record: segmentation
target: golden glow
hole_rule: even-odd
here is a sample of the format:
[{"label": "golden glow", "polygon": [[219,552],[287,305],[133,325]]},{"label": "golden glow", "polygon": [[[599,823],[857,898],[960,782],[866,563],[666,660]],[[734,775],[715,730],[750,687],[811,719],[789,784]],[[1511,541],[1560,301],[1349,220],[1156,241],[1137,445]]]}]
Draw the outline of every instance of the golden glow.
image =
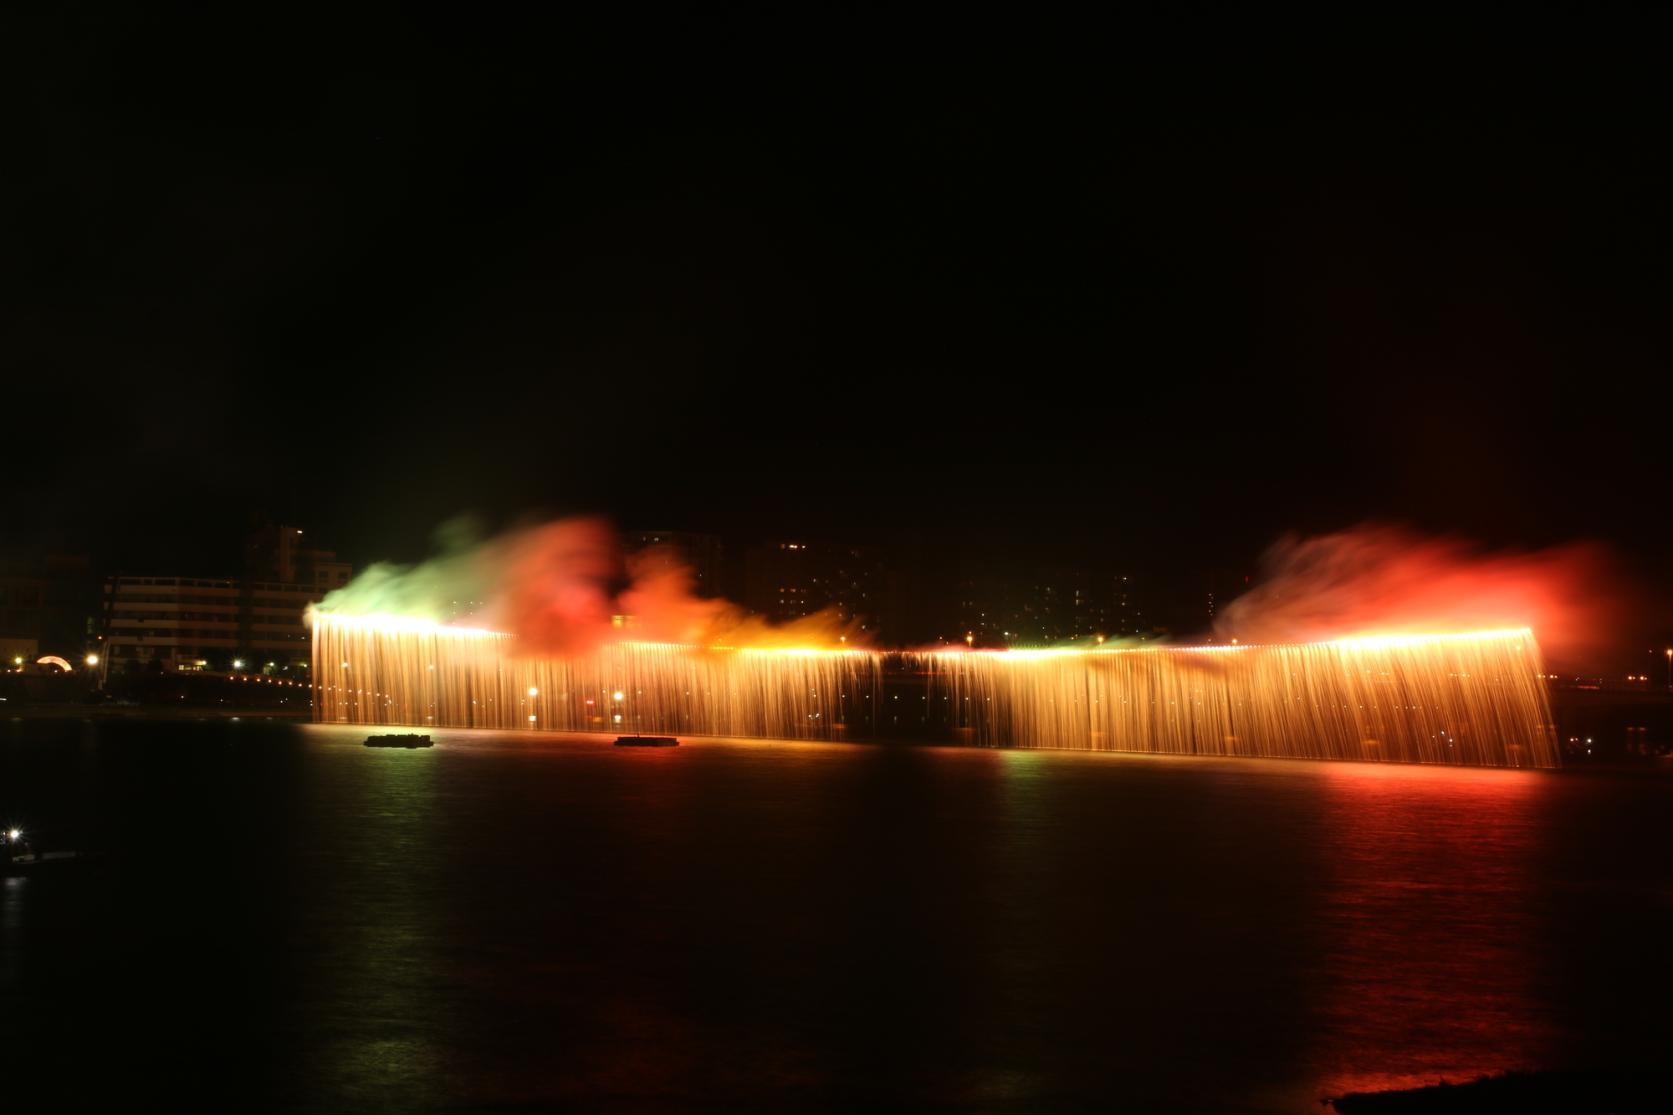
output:
[{"label": "golden glow", "polygon": [[882,657],[872,652],[808,648],[700,647],[636,641],[607,642],[591,652],[568,657],[519,657],[514,652],[516,640],[500,633],[383,617],[340,617],[332,613],[314,612],[315,717],[332,722],[601,731],[629,722],[639,730],[716,735],[823,738],[844,732],[863,677],[874,691]]},{"label": "golden glow", "polygon": [[938,651],[926,654],[939,691],[979,741],[999,745],[1212,755],[1458,763],[1494,766],[1556,766],[1558,758],[1538,647],[1528,628],[1454,634],[1369,636],[1318,643],[1098,650]]},{"label": "golden glow", "polygon": [[392,633],[429,634],[444,633],[449,636],[458,636],[484,638],[509,638],[506,634],[486,629],[451,626],[428,620],[378,613],[363,615],[353,615],[309,609],[308,619],[311,624],[326,622],[335,627]]},{"label": "golden glow", "polygon": [[1108,647],[1017,648],[998,650],[962,650],[955,648],[939,649],[922,653],[939,657],[975,654],[1023,660],[1099,655],[1249,652],[1281,647],[1337,647],[1362,650],[1398,648],[1456,641],[1501,640],[1515,638],[1533,638],[1531,628],[1522,627],[1460,633],[1424,634],[1370,634],[1314,643],[1285,643],[1251,644],[1240,643],[1173,646]]},{"label": "golden glow", "polygon": [[[1538,645],[1529,628],[1429,635],[1375,634],[1318,643],[978,650],[963,646],[898,654],[909,670],[929,678],[923,704],[948,710],[946,723],[992,745],[1207,755],[1405,761],[1497,766],[1556,766],[1557,756]],[[514,639],[502,633],[390,617],[313,614],[317,718],[335,722],[602,731],[630,720],[640,731],[771,737],[821,737],[876,728],[885,653],[841,648],[704,647],[635,641],[608,642],[590,652],[568,657],[519,657]],[[525,700],[539,695],[538,721]]]}]

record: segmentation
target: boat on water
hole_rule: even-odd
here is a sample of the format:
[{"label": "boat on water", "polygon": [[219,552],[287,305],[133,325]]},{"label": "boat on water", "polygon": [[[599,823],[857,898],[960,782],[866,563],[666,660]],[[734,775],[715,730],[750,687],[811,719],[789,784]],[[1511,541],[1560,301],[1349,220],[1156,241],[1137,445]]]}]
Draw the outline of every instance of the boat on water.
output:
[{"label": "boat on water", "polygon": [[67,850],[37,853],[25,853],[11,856],[0,863],[0,875],[27,875],[86,862],[94,857],[87,853]]},{"label": "boat on water", "polygon": [[365,747],[405,748],[410,749],[431,747],[433,744],[430,736],[417,734],[390,734],[368,736],[364,742]]},{"label": "boat on water", "polygon": [[620,736],[615,739],[614,745],[620,747],[675,747],[680,745],[680,741],[676,737],[670,736],[647,736],[634,734]]},{"label": "boat on water", "polygon": [[0,875],[8,876],[32,874],[50,868],[78,863],[92,858],[89,854],[71,850],[37,851],[31,841],[27,839],[21,829],[15,827],[0,831]]}]

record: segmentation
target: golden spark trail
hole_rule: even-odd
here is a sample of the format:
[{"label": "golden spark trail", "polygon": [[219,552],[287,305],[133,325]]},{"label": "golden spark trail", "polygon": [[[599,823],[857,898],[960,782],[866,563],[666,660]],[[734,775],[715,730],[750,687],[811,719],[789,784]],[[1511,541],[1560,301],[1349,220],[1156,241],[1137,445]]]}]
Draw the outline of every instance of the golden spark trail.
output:
[{"label": "golden spark trail", "polygon": [[875,694],[882,657],[867,651],[715,648],[633,642],[607,643],[592,653],[566,658],[531,658],[512,655],[512,637],[485,630],[455,628],[409,620],[314,613],[315,719],[351,723],[701,734],[779,738],[828,738],[843,734],[863,692]]},{"label": "golden spark trail", "polygon": [[1131,751],[1177,754],[1414,762],[1521,767],[1557,767],[1558,755],[1538,646],[1528,628],[1452,635],[1368,637],[1310,644],[1072,651],[941,651],[925,654],[936,686],[950,699],[961,724],[989,745]]},{"label": "golden spark trail", "polygon": [[858,650],[730,648],[616,641],[576,657],[524,657],[513,653],[515,640],[504,634],[387,617],[314,614],[315,719],[329,722],[807,738],[862,736],[876,732],[875,704],[884,691],[886,659],[927,676],[932,708],[951,707],[951,722],[987,745],[1204,755],[1418,762],[1517,767],[1556,767],[1558,758],[1539,649],[1529,629],[1429,636],[1384,636],[1306,644],[1139,649],[879,652]]}]

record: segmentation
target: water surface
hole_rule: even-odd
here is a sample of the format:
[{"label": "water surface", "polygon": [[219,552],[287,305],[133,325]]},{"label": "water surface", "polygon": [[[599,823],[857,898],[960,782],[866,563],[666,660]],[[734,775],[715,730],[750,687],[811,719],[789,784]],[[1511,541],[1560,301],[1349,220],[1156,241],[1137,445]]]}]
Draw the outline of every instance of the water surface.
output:
[{"label": "water surface", "polygon": [[703,1107],[1316,1111],[1320,1095],[1521,1068],[1654,1063],[1673,1030],[1662,1008],[1673,988],[1664,942],[1673,939],[1673,784],[1661,778],[943,748],[698,740],[674,750],[614,749],[599,737],[441,731],[431,751],[366,750],[355,728],[209,722],[178,724],[12,724],[0,729],[0,810],[56,841],[107,850],[99,866],[5,883],[0,909],[0,1039],[11,1080],[66,1101],[94,1092],[174,1103],[211,1097],[252,1107],[568,1108],[653,1111]]}]

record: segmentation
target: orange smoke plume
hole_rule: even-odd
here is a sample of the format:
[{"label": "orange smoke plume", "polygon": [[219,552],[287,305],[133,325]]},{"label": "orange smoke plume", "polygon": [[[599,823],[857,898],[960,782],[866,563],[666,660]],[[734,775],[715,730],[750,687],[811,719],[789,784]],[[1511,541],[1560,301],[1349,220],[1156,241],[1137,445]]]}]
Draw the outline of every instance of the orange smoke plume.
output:
[{"label": "orange smoke plume", "polygon": [[651,547],[627,557],[630,585],[619,596],[620,607],[632,618],[632,637],[647,641],[702,646],[769,648],[858,646],[858,624],[843,622],[833,608],[785,624],[770,624],[725,600],[700,598],[696,594],[694,576],[673,548]]},{"label": "orange smoke plume", "polygon": [[1216,624],[1216,634],[1246,642],[1307,642],[1374,634],[1408,634],[1532,627],[1551,659],[1583,659],[1607,650],[1625,608],[1624,578],[1601,545],[1582,543],[1531,552],[1491,552],[1457,537],[1431,537],[1393,526],[1368,525],[1321,536],[1283,538],[1266,553],[1257,585],[1226,608]]},{"label": "orange smoke plume", "polygon": [[674,550],[658,547],[625,556],[615,532],[603,519],[568,518],[510,531],[481,542],[467,528],[451,525],[442,532],[443,554],[416,566],[375,565],[318,605],[322,614],[377,615],[487,629],[514,635],[519,654],[568,656],[586,654],[611,641],[629,640],[705,646],[762,647],[832,647],[857,645],[856,632],[829,611],[785,625],[771,625],[725,601],[698,597],[693,576]]}]

